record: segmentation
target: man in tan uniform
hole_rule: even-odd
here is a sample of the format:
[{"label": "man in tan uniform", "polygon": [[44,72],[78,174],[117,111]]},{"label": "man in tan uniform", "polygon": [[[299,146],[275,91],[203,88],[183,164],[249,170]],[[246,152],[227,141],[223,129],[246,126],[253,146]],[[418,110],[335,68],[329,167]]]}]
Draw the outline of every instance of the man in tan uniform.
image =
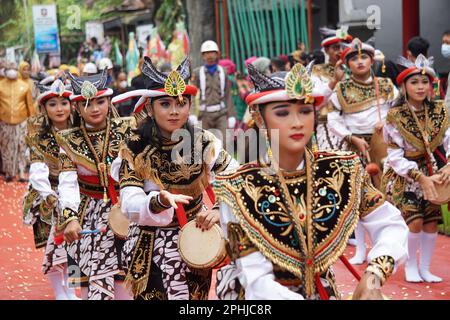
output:
[{"label": "man in tan uniform", "polygon": [[222,140],[225,145],[226,131],[227,128],[234,128],[236,121],[236,113],[230,90],[231,85],[226,71],[222,67],[218,65],[219,53],[218,45],[214,41],[208,40],[203,43],[201,47],[202,58],[206,64],[194,70],[193,84],[199,89],[200,98],[199,111],[199,119],[202,123],[202,128],[207,130],[210,129],[218,129],[222,134]]},{"label": "man in tan uniform", "polygon": [[27,132],[27,118],[35,114],[35,110],[32,99],[32,90],[28,82],[18,78],[17,64],[10,62],[5,66],[5,78],[0,79],[0,145],[3,167],[6,177],[6,181],[11,182],[18,172],[19,174],[19,181],[25,181],[25,170],[27,162],[25,152],[26,148],[25,139]]}]

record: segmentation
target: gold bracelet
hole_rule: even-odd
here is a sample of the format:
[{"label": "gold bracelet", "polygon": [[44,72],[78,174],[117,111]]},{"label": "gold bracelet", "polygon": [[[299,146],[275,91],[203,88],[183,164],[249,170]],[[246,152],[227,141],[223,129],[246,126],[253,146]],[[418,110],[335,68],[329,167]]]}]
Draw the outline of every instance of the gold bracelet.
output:
[{"label": "gold bracelet", "polygon": [[393,272],[395,264],[395,263],[394,259],[390,256],[385,255],[376,258],[372,260],[366,270],[367,272],[371,272],[379,277],[381,281],[381,285],[383,285]]},{"label": "gold bracelet", "polygon": [[408,177],[409,177],[413,180],[417,182],[419,179],[423,174],[420,170],[416,169],[410,169],[408,172]]}]

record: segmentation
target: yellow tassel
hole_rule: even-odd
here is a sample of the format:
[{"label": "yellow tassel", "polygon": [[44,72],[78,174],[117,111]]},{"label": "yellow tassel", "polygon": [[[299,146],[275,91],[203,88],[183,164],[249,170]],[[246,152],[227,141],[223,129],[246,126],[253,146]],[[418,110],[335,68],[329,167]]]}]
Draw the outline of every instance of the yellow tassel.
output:
[{"label": "yellow tassel", "polygon": [[106,188],[104,188],[103,200],[105,203],[109,200],[108,199]]},{"label": "yellow tassel", "polygon": [[305,287],[306,295],[310,298],[312,298],[315,292],[314,279],[314,269],[310,266],[306,266],[305,271]]}]

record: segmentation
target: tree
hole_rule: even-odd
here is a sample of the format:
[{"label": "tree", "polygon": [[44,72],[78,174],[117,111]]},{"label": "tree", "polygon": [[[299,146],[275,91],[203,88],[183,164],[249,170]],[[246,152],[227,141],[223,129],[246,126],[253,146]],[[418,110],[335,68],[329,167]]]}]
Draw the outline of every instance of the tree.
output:
[{"label": "tree", "polygon": [[215,21],[214,16],[215,12],[214,1],[206,0],[186,0],[188,26],[188,30],[190,41],[190,55],[193,67],[196,67],[202,64],[200,49],[202,42],[208,40],[215,40]]}]

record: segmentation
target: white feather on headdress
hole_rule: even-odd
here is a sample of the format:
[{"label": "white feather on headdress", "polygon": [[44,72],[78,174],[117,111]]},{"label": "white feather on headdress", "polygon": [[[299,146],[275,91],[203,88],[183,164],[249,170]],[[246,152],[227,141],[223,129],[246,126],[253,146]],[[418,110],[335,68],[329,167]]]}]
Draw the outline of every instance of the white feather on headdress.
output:
[{"label": "white feather on headdress", "polygon": [[420,54],[419,54],[418,58],[417,56],[415,63],[407,59],[402,56],[400,56],[396,59],[396,63],[399,65],[404,67],[408,69],[414,67],[415,67],[420,70],[425,70],[429,73],[435,77],[435,73],[433,68],[432,67],[434,63],[434,57],[430,57],[427,59],[424,55]]}]

